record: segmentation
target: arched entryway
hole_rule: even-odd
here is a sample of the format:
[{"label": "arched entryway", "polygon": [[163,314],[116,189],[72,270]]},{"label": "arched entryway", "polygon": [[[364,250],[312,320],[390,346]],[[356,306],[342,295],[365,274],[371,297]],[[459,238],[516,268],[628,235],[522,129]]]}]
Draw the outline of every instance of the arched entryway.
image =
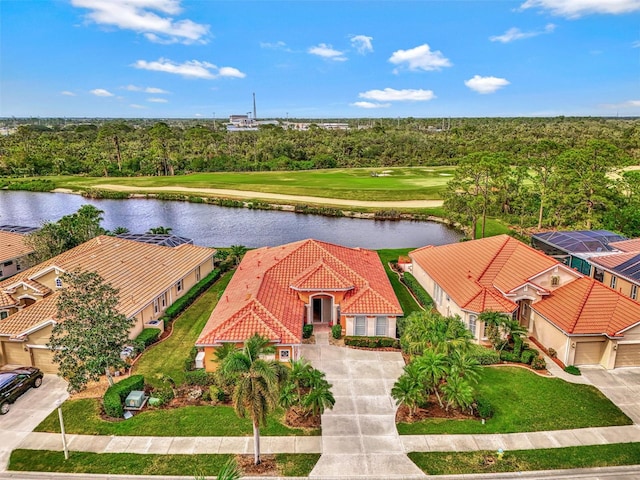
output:
[{"label": "arched entryway", "polygon": [[316,323],[333,324],[333,315],[334,307],[333,296],[322,294],[313,296],[310,299],[310,323]]}]

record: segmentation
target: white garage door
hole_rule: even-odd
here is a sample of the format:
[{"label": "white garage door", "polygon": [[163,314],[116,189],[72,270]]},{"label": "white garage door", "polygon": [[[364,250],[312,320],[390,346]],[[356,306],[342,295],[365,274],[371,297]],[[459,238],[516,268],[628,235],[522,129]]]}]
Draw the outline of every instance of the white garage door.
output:
[{"label": "white garage door", "polygon": [[601,358],[604,345],[604,341],[598,341],[594,342],[582,342],[576,343],[576,351],[574,359],[574,365],[591,365],[600,363]]},{"label": "white garage door", "polygon": [[617,353],[615,363],[615,367],[636,366],[640,366],[640,344],[618,344]]},{"label": "white garage door", "polygon": [[35,349],[35,348],[31,350],[33,358],[33,365],[41,369],[45,373],[57,373],[58,369],[57,365],[53,361],[53,351],[46,349]]}]

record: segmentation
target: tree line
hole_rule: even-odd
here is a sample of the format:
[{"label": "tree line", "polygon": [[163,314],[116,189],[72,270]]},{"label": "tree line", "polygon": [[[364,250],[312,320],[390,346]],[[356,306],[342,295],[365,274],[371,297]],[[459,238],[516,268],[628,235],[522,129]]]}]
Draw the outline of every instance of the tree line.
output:
[{"label": "tree line", "polygon": [[639,119],[572,118],[559,117],[555,118],[483,118],[453,119],[442,129],[438,119],[384,119],[359,123],[352,121],[350,130],[325,130],[312,123],[308,131],[287,130],[275,125],[260,126],[259,131],[227,132],[222,124],[209,122],[148,121],[118,120],[71,124],[50,122],[50,126],[39,124],[21,124],[13,134],[0,136],[0,176],[60,175],[121,176],[154,175],[176,175],[197,172],[293,170],[331,168],[438,165],[454,165],[467,156],[480,151],[504,155],[512,165],[529,165],[531,161],[546,156],[556,157],[567,150],[584,148],[591,140],[604,141],[614,146],[624,157],[636,161],[640,156],[640,123]]}]

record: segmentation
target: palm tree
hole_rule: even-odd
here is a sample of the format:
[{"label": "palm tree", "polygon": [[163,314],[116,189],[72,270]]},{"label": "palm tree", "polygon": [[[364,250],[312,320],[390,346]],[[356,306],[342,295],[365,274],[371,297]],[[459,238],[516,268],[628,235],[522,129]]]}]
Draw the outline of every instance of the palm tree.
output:
[{"label": "palm tree", "polygon": [[447,358],[448,366],[448,374],[447,381],[452,376],[457,376],[465,379],[476,384],[479,380],[482,369],[481,365],[476,358],[471,356],[465,352],[455,351]]},{"label": "palm tree", "polygon": [[169,234],[173,231],[171,227],[157,226],[159,227],[150,228],[147,232],[149,234]]},{"label": "palm tree", "polygon": [[322,415],[327,408],[331,409],[335,404],[335,399],[331,391],[331,386],[324,378],[323,381],[316,384],[302,399],[302,406],[307,415]]},{"label": "palm tree", "polygon": [[130,232],[129,229],[123,226],[119,226],[115,228],[114,228],[111,233],[114,235],[126,234]]},{"label": "palm tree", "polygon": [[446,374],[446,357],[444,353],[439,353],[432,349],[427,349],[423,354],[414,361],[416,368],[419,373],[419,378],[423,381],[427,391],[435,393],[436,396],[441,407],[443,406],[439,393],[440,384]]},{"label": "palm tree", "polygon": [[495,350],[502,351],[507,344],[510,337],[517,336],[522,336],[526,333],[526,329],[520,325],[518,321],[514,320],[509,316],[503,313],[492,311],[485,311],[478,316],[478,320],[486,322],[486,327],[485,331],[487,336],[493,345]]},{"label": "palm tree", "polygon": [[246,247],[242,245],[231,245],[230,248],[230,255],[234,260],[234,264],[237,266],[240,262],[242,258],[247,251]]},{"label": "palm tree", "polygon": [[395,383],[391,391],[391,396],[395,399],[398,406],[404,404],[409,410],[409,416],[413,416],[417,408],[424,400],[424,394],[425,392],[424,385],[420,380],[419,373],[415,367],[415,362],[404,367],[404,372]]},{"label": "palm tree", "polygon": [[280,390],[287,378],[287,368],[275,360],[265,360],[260,356],[273,353],[274,348],[269,345],[269,340],[256,334],[247,340],[241,350],[237,350],[227,355],[222,365],[222,372],[228,378],[233,379],[235,385],[232,397],[233,407],[240,418],[250,417],[252,421],[254,437],[254,461],[256,465],[260,463],[260,425],[266,424],[268,415],[278,404]]},{"label": "palm tree", "polygon": [[469,383],[464,378],[457,376],[450,376],[442,387],[442,391],[446,404],[447,411],[450,407],[464,409],[468,408],[470,409],[474,400],[473,389]]}]

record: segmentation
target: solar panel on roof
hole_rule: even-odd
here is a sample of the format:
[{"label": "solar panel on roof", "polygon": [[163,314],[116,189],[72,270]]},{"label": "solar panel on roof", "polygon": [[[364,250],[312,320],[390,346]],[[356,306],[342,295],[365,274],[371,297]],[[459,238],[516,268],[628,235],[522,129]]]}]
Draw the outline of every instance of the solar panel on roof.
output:
[{"label": "solar panel on roof", "polygon": [[613,269],[615,271],[629,278],[636,280],[640,280],[640,254],[639,254],[624,262]]},{"label": "solar panel on roof", "polygon": [[9,225],[0,225],[0,231],[4,231],[14,233],[21,233],[23,234],[30,233],[39,229],[38,227],[21,226]]}]

